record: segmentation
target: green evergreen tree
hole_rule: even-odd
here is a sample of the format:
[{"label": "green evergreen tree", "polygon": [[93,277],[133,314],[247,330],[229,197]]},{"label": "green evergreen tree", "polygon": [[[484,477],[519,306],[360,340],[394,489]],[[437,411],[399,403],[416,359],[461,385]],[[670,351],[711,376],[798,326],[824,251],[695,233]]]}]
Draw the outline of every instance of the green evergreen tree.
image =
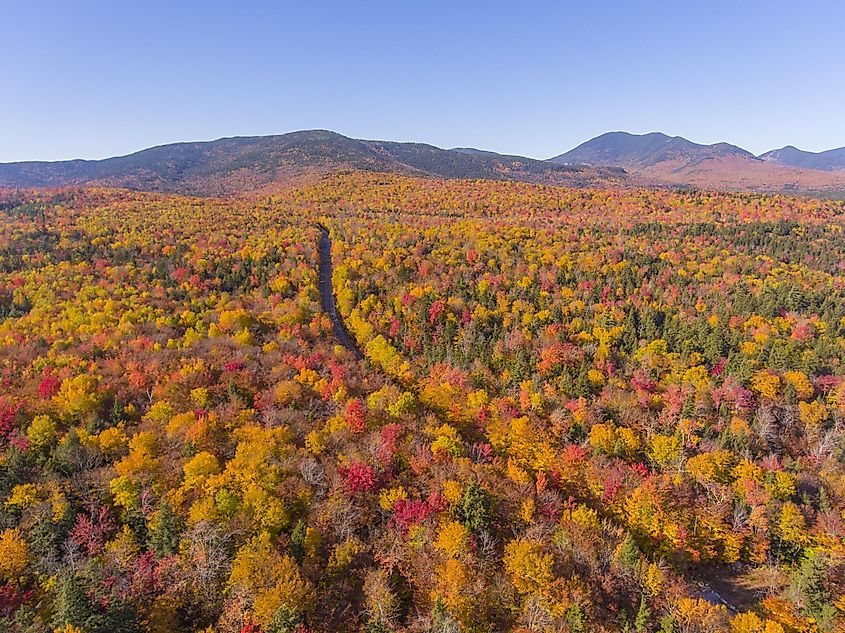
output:
[{"label": "green evergreen tree", "polygon": [[157,557],[163,557],[171,555],[178,551],[181,534],[184,529],[184,525],[180,516],[173,510],[168,502],[164,501],[161,505],[157,519],[154,528],[150,537],[150,545]]},{"label": "green evergreen tree", "polygon": [[459,520],[469,529],[476,534],[483,530],[488,530],[492,519],[491,503],[488,493],[476,482],[472,480],[466,488],[462,497],[456,509],[456,514]]},{"label": "green evergreen tree", "polygon": [[304,545],[307,532],[307,526],[305,522],[300,519],[296,524],[291,533],[290,540],[290,547],[291,553],[296,560],[301,563],[305,553]]},{"label": "green evergreen tree", "polygon": [[811,550],[802,560],[792,579],[792,588],[798,597],[804,613],[808,616],[814,618],[823,625],[831,620],[835,615],[831,594],[827,587],[828,564],[823,554]]},{"label": "green evergreen tree", "polygon": [[303,622],[303,615],[299,612],[284,605],[277,609],[266,628],[265,633],[293,633]]},{"label": "green evergreen tree", "polygon": [[622,567],[628,570],[635,570],[639,564],[642,553],[636,541],[629,532],[620,546],[617,556],[617,560]]},{"label": "green evergreen tree", "polygon": [[642,633],[646,631],[651,618],[651,611],[644,595],[642,595],[635,621],[635,629],[638,633]]},{"label": "green evergreen tree", "polygon": [[76,576],[71,575],[63,577],[59,580],[53,605],[54,609],[53,626],[58,629],[63,628],[67,625],[71,625],[86,631],[91,630],[92,624],[97,625],[97,615],[88,597],[84,581]]},{"label": "green evergreen tree", "polygon": [[580,604],[575,603],[566,611],[566,619],[569,624],[572,633],[584,633],[586,630],[586,615]]},{"label": "green evergreen tree", "polygon": [[661,623],[660,633],[677,633],[677,624],[675,618],[671,615],[667,615],[662,618]]}]

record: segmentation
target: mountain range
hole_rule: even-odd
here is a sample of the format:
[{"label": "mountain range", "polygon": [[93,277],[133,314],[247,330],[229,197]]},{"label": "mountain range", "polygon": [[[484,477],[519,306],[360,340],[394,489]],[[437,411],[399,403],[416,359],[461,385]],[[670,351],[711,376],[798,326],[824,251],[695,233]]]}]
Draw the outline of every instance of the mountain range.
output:
[{"label": "mountain range", "polygon": [[204,195],[220,195],[271,191],[302,178],[342,170],[361,170],[396,173],[424,177],[509,180],[578,187],[667,186],[792,193],[845,197],[845,148],[816,153],[802,151],[790,146],[757,156],[728,142],[706,145],[656,132],[641,135],[622,132],[605,133],[547,161],[469,148],[442,149],[428,144],[354,139],[326,130],[311,130],[271,136],[236,137],[204,142],[178,143],[149,148],[129,155],[100,160],[0,163],[0,188],[35,188],[92,185]]},{"label": "mountain range", "polygon": [[767,152],[759,156],[762,160],[784,165],[823,170],[834,170],[845,169],[845,147],[816,153],[801,150],[793,146],[787,146],[780,149]]},{"label": "mountain range", "polygon": [[678,136],[674,137],[658,132],[640,135],[623,132],[609,132],[586,142],[565,153],[550,159],[550,163],[567,164],[611,165],[633,170],[643,169],[661,163],[680,160],[687,164],[698,164],[705,160],[732,156],[747,159],[755,159],[754,155],[736,146],[725,143],[719,143],[712,145],[701,145]]},{"label": "mountain range", "polygon": [[845,148],[818,153],[804,152],[791,147],[771,151],[759,156],[734,145],[723,143],[707,145],[697,144],[677,135],[673,137],[657,132],[641,135],[624,132],[609,132],[588,141],[565,153],[549,160],[559,164],[621,167],[639,184],[659,186],[689,186],[725,190],[784,192],[842,197],[845,193]]},{"label": "mountain range", "polygon": [[226,138],[208,142],[179,143],[155,147],[125,156],[92,161],[80,160],[49,162],[0,163],[0,187],[32,188],[90,184],[148,190],[210,195],[269,190],[299,177],[344,169],[388,172],[427,177],[481,179],[504,179],[572,186],[619,184],[625,181],[625,172],[618,168],[561,165],[545,161],[486,152],[451,151],[424,144],[357,140],[324,129],[270,136]]}]

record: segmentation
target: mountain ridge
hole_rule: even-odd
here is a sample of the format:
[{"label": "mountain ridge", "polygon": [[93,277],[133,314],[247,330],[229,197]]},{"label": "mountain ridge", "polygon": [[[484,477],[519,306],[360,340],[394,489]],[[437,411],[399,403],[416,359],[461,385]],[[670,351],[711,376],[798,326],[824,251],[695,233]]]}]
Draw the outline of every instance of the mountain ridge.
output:
[{"label": "mountain ridge", "polygon": [[752,153],[737,146],[722,142],[709,145],[695,143],[680,136],[670,136],[660,132],[653,132],[645,134],[634,134],[622,131],[605,133],[587,141],[564,153],[548,160],[558,164],[582,164],[600,166],[616,166],[639,169],[670,160],[682,159],[688,162],[699,162],[706,159],[727,156],[740,156],[751,159],[757,159]]},{"label": "mountain ridge", "polygon": [[587,141],[569,151],[548,160],[560,164],[601,166],[624,168],[634,181],[647,186],[675,186],[725,190],[770,192],[845,197],[845,170],[822,170],[775,160],[772,156],[757,156],[740,147],[723,142],[706,145],[693,142],[679,136],[669,136],[660,132],[633,134],[626,132],[608,132]]},{"label": "mountain ridge", "polygon": [[180,192],[202,195],[217,195],[267,190],[301,175],[347,169],[390,172],[428,177],[503,179],[576,186],[624,181],[625,175],[621,169],[558,165],[535,159],[490,153],[470,154],[439,148],[429,144],[355,139],[327,130],[306,130],[279,135],[228,137],[212,141],[186,142],[155,146],[126,155],[98,160],[34,161],[0,164],[0,187],[15,188],[56,187],[91,184],[145,190]]},{"label": "mountain ridge", "polygon": [[845,148],[817,153],[803,152],[792,145],[757,156],[730,143],[701,144],[659,132],[636,134],[621,131],[604,133],[546,161],[466,147],[444,149],[425,143],[356,139],[320,128],[277,135],[225,137],[211,141],[183,142],[155,146],[122,156],[93,160],[0,162],[0,188],[16,189],[76,186],[102,186],[207,196],[273,192],[305,178],[341,170],[360,170],[449,179],[493,179],[576,187],[689,187],[728,190],[793,193],[845,197],[845,170],[837,167],[840,157],[845,166]]},{"label": "mountain ridge", "polygon": [[781,148],[769,151],[759,156],[761,160],[783,165],[828,171],[845,170],[845,147],[836,148],[819,152],[812,152],[799,149],[791,144]]}]

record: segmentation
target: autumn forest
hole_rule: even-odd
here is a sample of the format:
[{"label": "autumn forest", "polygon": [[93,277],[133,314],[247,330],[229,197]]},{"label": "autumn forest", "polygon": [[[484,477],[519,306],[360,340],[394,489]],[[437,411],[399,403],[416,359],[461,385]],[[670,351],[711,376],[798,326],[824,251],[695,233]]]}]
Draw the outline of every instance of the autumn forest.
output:
[{"label": "autumn forest", "polygon": [[[511,181],[426,178],[352,170],[319,175],[273,191],[221,197],[193,197],[95,186],[0,190],[0,631],[35,633],[406,633],[437,632],[821,633],[845,630],[845,202],[783,195],[638,188],[575,188]],[[330,233],[331,284],[338,314],[355,345],[344,345],[320,297],[321,225]]]}]

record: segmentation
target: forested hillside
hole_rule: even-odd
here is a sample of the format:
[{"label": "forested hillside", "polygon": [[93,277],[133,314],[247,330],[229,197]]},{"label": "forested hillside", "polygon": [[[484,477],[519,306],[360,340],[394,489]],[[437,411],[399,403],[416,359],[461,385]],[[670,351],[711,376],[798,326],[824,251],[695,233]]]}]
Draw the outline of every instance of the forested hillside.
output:
[{"label": "forested hillside", "polygon": [[[514,182],[427,179],[353,171],[259,198],[200,198],[112,189],[17,190],[0,193],[0,630],[37,633],[200,632],[206,633],[536,631],[560,632],[801,633],[842,630],[845,625],[845,203],[759,194],[579,189]],[[319,304],[320,222],[332,233],[336,304],[365,359],[341,346]]]},{"label": "forested hillside", "polygon": [[252,192],[275,192],[300,181],[338,171],[361,170],[443,178],[477,178],[524,181],[567,186],[606,186],[626,183],[625,172],[619,168],[561,165],[550,162],[487,152],[474,154],[440,148],[425,144],[353,139],[328,130],[306,130],[279,135],[225,138],[204,142],[177,143],[148,148],[132,154],[99,160],[41,161],[0,163],[0,188],[66,187],[83,185],[127,188],[135,190],[213,196]]}]

